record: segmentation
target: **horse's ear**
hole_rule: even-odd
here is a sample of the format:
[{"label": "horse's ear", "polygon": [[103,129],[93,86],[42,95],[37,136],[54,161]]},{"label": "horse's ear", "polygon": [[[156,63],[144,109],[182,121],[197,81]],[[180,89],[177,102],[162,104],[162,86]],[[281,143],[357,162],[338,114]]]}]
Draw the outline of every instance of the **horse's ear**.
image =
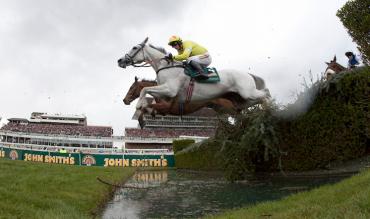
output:
[{"label": "horse's ear", "polygon": [[333,61],[336,62],[336,55],[334,55]]},{"label": "horse's ear", "polygon": [[326,62],[325,62],[328,66],[330,63]]},{"label": "horse's ear", "polygon": [[138,77],[136,75],[135,77],[135,82],[139,81],[138,80]]},{"label": "horse's ear", "polygon": [[148,37],[146,37],[144,41],[143,40],[142,45],[145,45],[148,41]]}]

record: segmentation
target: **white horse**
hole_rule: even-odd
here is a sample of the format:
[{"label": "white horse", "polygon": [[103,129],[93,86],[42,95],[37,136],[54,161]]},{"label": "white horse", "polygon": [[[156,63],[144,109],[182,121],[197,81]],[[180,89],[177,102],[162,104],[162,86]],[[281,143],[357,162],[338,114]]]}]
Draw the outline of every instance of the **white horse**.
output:
[{"label": "white horse", "polygon": [[[173,98],[184,94],[191,78],[185,74],[182,62],[170,61],[165,59],[166,51],[162,48],[157,48],[151,45],[146,45],[148,38],[146,38],[143,42],[134,47],[123,57],[118,60],[118,65],[123,68],[130,65],[137,67],[142,67],[148,64],[154,69],[157,74],[157,78],[158,86],[146,87],[142,89],[136,108],[140,110],[145,108],[148,104],[145,97],[148,94],[160,98]],[[231,93],[236,93],[247,103],[259,103],[265,101],[270,101],[270,95],[269,91],[265,86],[263,79],[247,73],[233,70],[223,70],[218,72],[221,81],[217,83],[194,83],[193,93],[191,98],[191,102],[200,102],[210,100],[224,96]],[[145,63],[142,65],[137,65],[137,64]]]}]

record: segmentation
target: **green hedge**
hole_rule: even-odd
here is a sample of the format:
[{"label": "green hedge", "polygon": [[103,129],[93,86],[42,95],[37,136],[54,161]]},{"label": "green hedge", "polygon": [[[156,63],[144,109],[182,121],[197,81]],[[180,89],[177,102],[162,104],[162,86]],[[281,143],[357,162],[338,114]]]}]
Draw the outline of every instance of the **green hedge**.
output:
[{"label": "green hedge", "polygon": [[184,151],[175,154],[175,159],[176,167],[179,168],[199,170],[218,170],[222,169],[222,158],[219,154],[220,149],[219,146],[212,141],[205,141],[201,144],[196,144],[192,146]]},{"label": "green hedge", "polygon": [[343,73],[337,76],[336,80],[327,82],[318,94],[313,104],[308,112],[292,121],[284,121],[280,123],[285,129],[282,133],[283,150],[287,151],[287,156],[282,158],[283,164],[283,168],[291,170],[304,170],[324,167],[328,165],[333,161],[344,161],[363,156],[369,149],[369,140],[370,136],[369,132],[370,116],[369,112],[370,96],[370,68],[366,67],[351,72]]},{"label": "green hedge", "polygon": [[267,110],[256,108],[246,110],[241,114],[235,117],[235,124],[230,124],[227,120],[221,121],[215,138],[207,141],[198,147],[194,147],[190,150],[176,154],[176,166],[180,168],[205,169],[224,169],[228,178],[232,180],[243,178],[248,171],[256,171],[277,170],[281,168],[285,170],[306,170],[326,167],[335,161],[344,161],[363,156],[370,152],[370,116],[369,112],[370,96],[370,67],[364,67],[348,72],[344,72],[337,75],[330,81],[319,81],[305,90],[309,95],[316,94],[311,99],[301,99],[308,95],[299,95],[295,108],[308,100],[312,103],[305,113],[297,114],[290,118],[282,116],[289,114],[289,106],[284,110]]},{"label": "green hedge", "polygon": [[173,147],[174,153],[176,153],[182,150],[192,144],[196,142],[195,141],[194,139],[182,139],[180,140],[174,140],[173,143]]}]

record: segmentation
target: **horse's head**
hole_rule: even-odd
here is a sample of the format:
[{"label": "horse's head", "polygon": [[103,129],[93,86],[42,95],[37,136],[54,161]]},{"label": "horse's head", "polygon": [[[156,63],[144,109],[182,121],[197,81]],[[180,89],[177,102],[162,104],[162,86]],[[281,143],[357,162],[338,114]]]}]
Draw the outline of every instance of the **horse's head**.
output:
[{"label": "horse's head", "polygon": [[128,66],[133,65],[141,63],[145,61],[145,58],[143,49],[148,40],[148,36],[144,41],[136,46],[133,47],[129,52],[125,54],[126,55],[118,60],[118,65],[123,68],[127,68],[125,67]]},{"label": "horse's head", "polygon": [[326,69],[324,74],[327,79],[330,79],[333,75],[342,71],[346,69],[346,68],[341,65],[340,64],[336,62],[336,56],[334,56],[333,60],[332,60],[329,62],[324,62],[326,63],[328,67]]},{"label": "horse's head", "polygon": [[137,77],[135,75],[135,80],[133,84],[130,87],[123,101],[126,105],[131,105],[129,104],[140,96],[140,94],[141,90],[145,87],[148,87],[157,85],[158,84],[154,81],[147,81],[145,80],[139,81]]}]

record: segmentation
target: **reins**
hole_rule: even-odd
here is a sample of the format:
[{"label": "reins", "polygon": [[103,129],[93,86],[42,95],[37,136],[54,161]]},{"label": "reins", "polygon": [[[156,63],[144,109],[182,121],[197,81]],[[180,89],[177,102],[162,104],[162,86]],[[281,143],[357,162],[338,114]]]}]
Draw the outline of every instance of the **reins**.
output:
[{"label": "reins", "polygon": [[156,71],[156,75],[157,74],[161,71],[166,69],[175,68],[186,68],[182,65],[171,65],[173,66],[168,66],[161,68]]}]

